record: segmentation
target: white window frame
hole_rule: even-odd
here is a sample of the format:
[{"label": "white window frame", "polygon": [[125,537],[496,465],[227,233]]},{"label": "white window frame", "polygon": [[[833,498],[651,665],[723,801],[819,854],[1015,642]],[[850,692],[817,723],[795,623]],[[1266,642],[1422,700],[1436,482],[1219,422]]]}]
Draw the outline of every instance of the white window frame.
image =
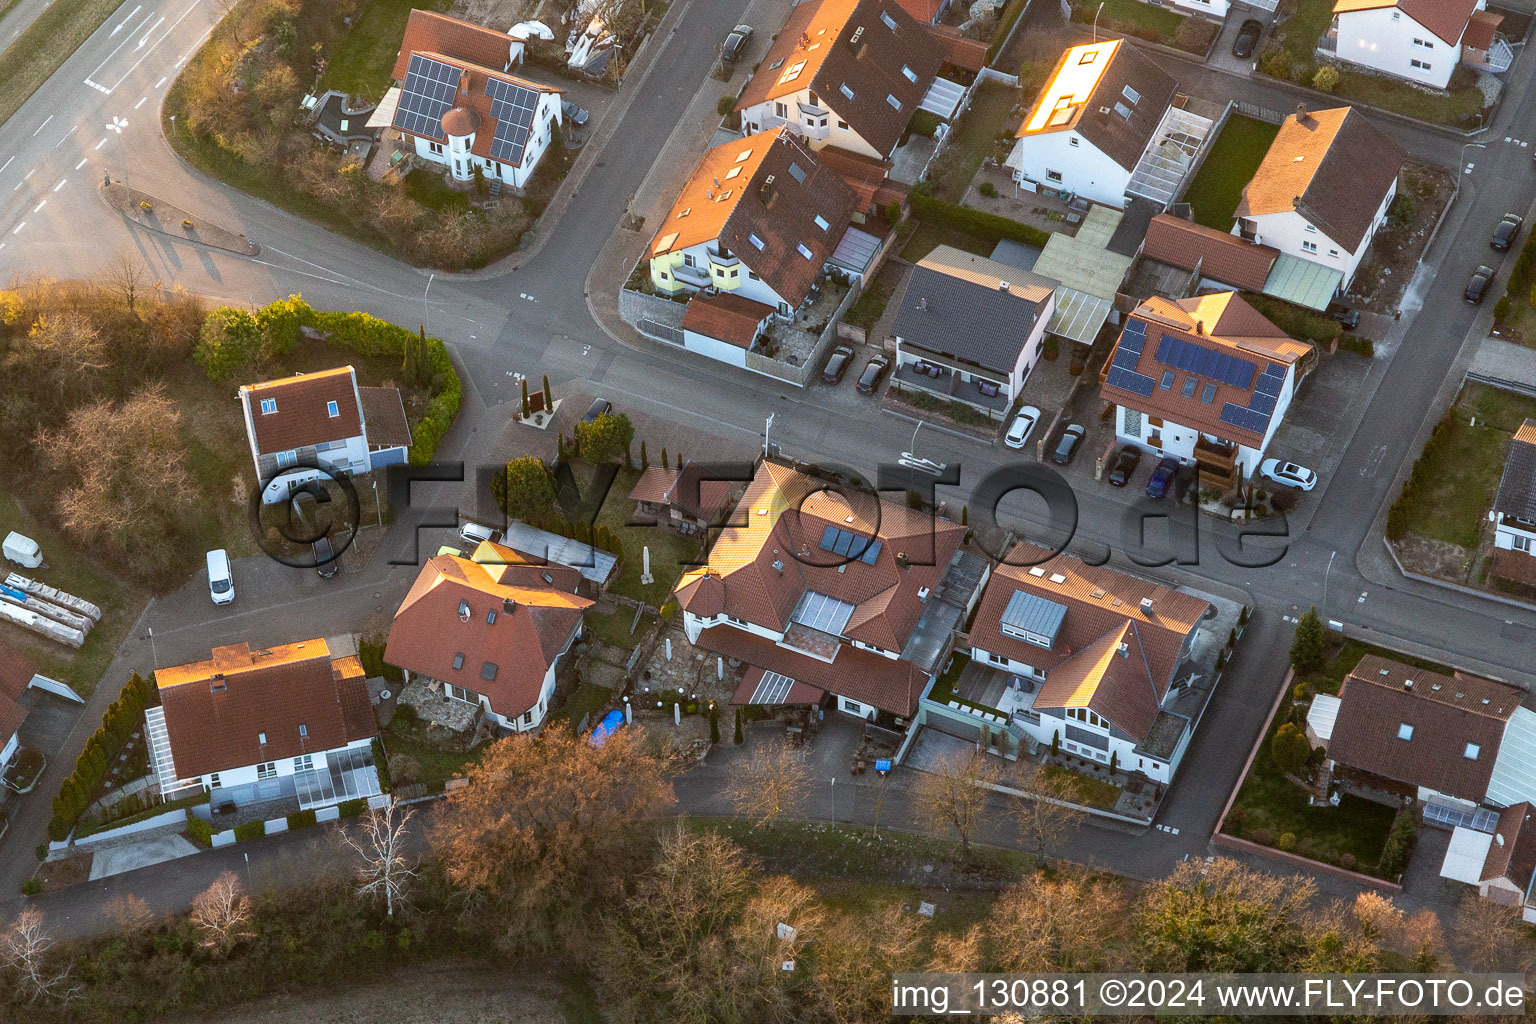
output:
[{"label": "white window frame", "polygon": [[275,398],[262,398],[260,401],[260,411],[262,415],[268,415],[277,413],[277,402]]},{"label": "white window frame", "polygon": [[903,76],[910,82],[915,84],[917,81],[917,76],[909,66],[903,65],[901,72]]},{"label": "white window frame", "polygon": [[313,770],[313,754],[303,754],[292,759],[295,773],[302,771],[309,771]]},{"label": "white window frame", "polygon": [[1046,171],[1046,178],[1049,183],[1061,184],[1063,181],[1063,176],[1062,172],[1048,169]]},{"label": "white window frame", "polygon": [[1303,240],[1301,243],[1301,250],[1306,253],[1315,254],[1318,252],[1318,247],[1316,243],[1311,241]]},{"label": "white window frame", "polygon": [[275,762],[266,762],[257,765],[257,777],[258,781],[271,779],[277,777],[277,768]]},{"label": "white window frame", "polygon": [[280,469],[290,468],[297,465],[297,454],[295,450],[289,450],[276,453],[275,457],[277,466]]},{"label": "white window frame", "polygon": [[328,418],[339,418],[339,403],[334,400],[328,400],[326,404]]}]

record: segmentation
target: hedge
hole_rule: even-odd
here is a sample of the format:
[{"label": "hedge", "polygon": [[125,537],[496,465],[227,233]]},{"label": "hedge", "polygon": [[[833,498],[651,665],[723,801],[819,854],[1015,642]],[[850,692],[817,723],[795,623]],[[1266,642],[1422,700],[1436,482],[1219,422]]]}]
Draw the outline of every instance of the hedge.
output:
[{"label": "hedge", "polygon": [[55,841],[63,841],[90,804],[95,793],[106,779],[110,768],[147,709],[158,704],[158,692],[152,682],[134,673],[104,714],[101,726],[87,742],[77,760],[75,768],[62,782],[53,803],[53,815],[48,827],[49,837]]},{"label": "hedge", "polygon": [[[295,294],[256,311],[257,320],[281,320],[284,327],[306,327],[328,332],[330,344],[366,356],[406,356],[408,345],[418,340],[418,333],[362,312],[316,311]],[[443,340],[428,336],[422,357],[421,382],[431,396],[423,417],[412,429],[411,464],[422,465],[432,461],[438,445],[451,426],[460,408],[462,385]]]},{"label": "hedge", "polygon": [[286,817],[287,824],[290,831],[316,825],[316,813],[314,809],[305,809],[295,812],[289,813]]},{"label": "hedge", "polygon": [[996,57],[1012,28],[1028,5],[1029,0],[1011,0],[999,19],[986,53],[984,63],[989,66]]},{"label": "hedge", "polygon": [[111,829],[127,826],[168,812],[209,802],[211,794],[205,790],[194,795],[152,805],[132,814],[116,818],[110,818],[101,822],[80,827],[75,830],[76,839]]},{"label": "hedge", "polygon": [[213,830],[210,824],[195,816],[189,816],[186,831],[187,835],[194,841],[205,846],[211,846]]},{"label": "hedge", "polygon": [[338,806],[338,812],[341,817],[356,817],[362,814],[367,808],[367,800],[363,798],[359,798],[341,802]]},{"label": "hedge", "polygon": [[1523,301],[1530,301],[1533,282],[1536,282],[1536,233],[1532,233],[1523,245],[1507,284],[1506,295],[1512,303]]},{"label": "hedge", "polygon": [[389,771],[387,757],[382,740],[376,735],[371,742],[371,749],[375,764],[377,774],[382,792],[387,793],[392,792],[392,783]]},{"label": "hedge", "polygon": [[928,110],[920,109],[913,114],[908,126],[908,131],[913,135],[932,137],[939,126],[944,121],[936,114]]},{"label": "hedge", "polygon": [[981,237],[993,242],[1005,238],[1041,248],[1049,241],[1049,232],[1001,216],[943,201],[914,188],[909,195],[910,206],[917,219],[934,226],[954,229]]},{"label": "hedge", "polygon": [[265,822],[261,820],[249,822],[236,826],[234,830],[234,837],[237,842],[247,841],[263,837],[265,833]]},{"label": "hedge", "polygon": [[1244,291],[1241,295],[1248,303],[1292,338],[1308,340],[1324,349],[1342,336],[1342,324],[1328,317],[1303,310],[1289,303],[1266,296]]}]

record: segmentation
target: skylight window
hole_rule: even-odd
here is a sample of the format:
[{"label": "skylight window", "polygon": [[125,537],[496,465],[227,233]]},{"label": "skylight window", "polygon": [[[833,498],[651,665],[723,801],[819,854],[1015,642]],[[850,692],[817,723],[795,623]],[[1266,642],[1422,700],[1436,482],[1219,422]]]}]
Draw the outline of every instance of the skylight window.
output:
[{"label": "skylight window", "polygon": [[688,216],[691,212],[691,207],[689,208],[685,208],[678,213],[676,219],[681,219]]},{"label": "skylight window", "polygon": [[909,82],[916,83],[917,77],[914,71],[908,66],[904,65],[901,70],[902,74]]},{"label": "skylight window", "polygon": [[1120,101],[1116,101],[1114,105],[1114,111],[1124,119],[1129,120],[1131,113],[1130,108]]},{"label": "skylight window", "polygon": [[825,231],[829,229],[829,223],[822,215],[818,214],[814,218],[815,222],[819,228]]},{"label": "skylight window", "polygon": [[1141,98],[1141,94],[1130,85],[1126,85],[1122,91],[1122,96],[1132,104],[1138,104]]},{"label": "skylight window", "polygon": [[717,198],[717,201],[725,201],[733,194],[733,190],[727,189],[720,194]]},{"label": "skylight window", "polygon": [[1464,752],[1464,757],[1469,760],[1477,760],[1480,753],[1480,744],[1470,742],[1466,744]]},{"label": "skylight window", "polygon": [[679,237],[679,232],[672,232],[663,236],[657,240],[653,248],[653,253],[659,254],[668,251],[672,245]]},{"label": "skylight window", "polygon": [[797,245],[796,249],[799,254],[808,261],[814,259],[814,253],[802,243]]},{"label": "skylight window", "polygon": [[897,29],[897,24],[893,18],[886,12],[882,10],[879,16],[882,22],[894,33]]},{"label": "skylight window", "polygon": [[277,411],[277,403],[275,398],[266,398],[261,400],[260,405],[262,415],[273,414]]},{"label": "skylight window", "polygon": [[1098,51],[1088,51],[1081,55],[1078,62],[1079,65],[1089,65],[1094,63],[1098,55]]},{"label": "skylight window", "polygon": [[846,83],[842,83],[839,88],[840,92],[847,98],[851,100],[854,99],[855,95],[851,87]]},{"label": "skylight window", "polygon": [[780,85],[794,81],[801,73],[805,67],[806,61],[800,60],[788,67],[780,78]]},{"label": "skylight window", "polygon": [[1217,391],[1216,383],[1211,382],[1206,382],[1202,390],[1200,399],[1203,404],[1212,404]]},{"label": "skylight window", "polygon": [[741,172],[741,166],[733,166],[726,172],[725,177],[728,180],[737,177]]},{"label": "skylight window", "polygon": [[1191,375],[1186,375],[1184,382],[1182,391],[1183,397],[1187,398],[1192,397],[1195,393],[1198,383],[1195,377]]},{"label": "skylight window", "polygon": [[1401,723],[1396,736],[1401,740],[1407,741],[1411,740],[1414,732],[1414,726],[1407,723]]},{"label": "skylight window", "polygon": [[327,402],[327,413],[329,418],[335,418],[339,417],[339,407],[337,402],[333,400]]},{"label": "skylight window", "polygon": [[759,236],[754,233],[749,233],[749,241],[754,247],[760,251],[764,249],[765,245],[764,241]]},{"label": "skylight window", "polygon": [[902,109],[902,105],[899,99],[892,94],[888,94],[886,98],[887,103],[892,106],[895,110],[899,111]]},{"label": "skylight window", "polygon": [[742,151],[736,158],[734,162],[738,164],[748,159],[752,154],[752,149],[748,149]]}]

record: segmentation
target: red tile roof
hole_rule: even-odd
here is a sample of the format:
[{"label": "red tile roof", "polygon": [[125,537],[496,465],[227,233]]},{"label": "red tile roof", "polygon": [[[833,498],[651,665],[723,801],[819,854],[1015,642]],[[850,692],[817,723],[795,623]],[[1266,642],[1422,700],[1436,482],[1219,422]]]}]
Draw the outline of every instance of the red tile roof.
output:
[{"label": "red tile roof", "polygon": [[1204,276],[1231,286],[1254,292],[1262,291],[1279,251],[1271,246],[1254,244],[1234,235],[1167,214],[1160,214],[1152,219],[1146,232],[1143,253],[1146,257],[1184,269],[1193,271],[1198,267]]},{"label": "red tile roof", "polygon": [[798,682],[841,695],[902,717],[909,717],[914,712],[927,680],[926,674],[910,662],[894,660],[846,645],[839,646],[834,660],[829,663],[778,645],[773,641],[727,624],[702,630],[696,646],[746,663],[755,667],[778,672]]},{"label": "red tile roof", "polygon": [[[1412,786],[1425,787],[1465,800],[1481,801],[1485,795],[1506,724],[1524,694],[1515,687],[1460,673],[1453,676],[1416,668],[1375,655],[1366,655],[1344,681],[1336,720],[1328,746],[1328,756],[1338,763]],[[1476,759],[1465,757],[1469,742],[1478,746]],[[1401,726],[1413,728],[1408,739],[1399,738]]]},{"label": "red tile roof", "polygon": [[27,711],[19,702],[22,693],[27,689],[36,670],[29,660],[17,651],[6,645],[0,643],[0,748],[4,747],[10,739],[20,728],[27,716]]},{"label": "red tile roof", "polygon": [[510,570],[491,561],[486,564],[452,555],[431,557],[394,616],[384,658],[389,664],[487,696],[493,711],[511,720],[537,704],[549,667],[565,651],[581,623],[583,613],[593,602],[557,585],[527,582],[531,571]]},{"label": "red tile roof", "polygon": [[[877,152],[887,155],[895,148],[943,61],[942,47],[923,25],[891,0],[809,0],[794,7],[738,102],[737,111],[809,88]],[[785,80],[795,66],[804,62],[800,72]],[[901,73],[904,66],[913,72],[914,81]],[[898,110],[887,101],[893,95],[901,106]],[[883,22],[886,16],[896,25],[894,29]]]},{"label": "red tile roof", "polygon": [[1491,47],[1504,19],[1502,15],[1486,10],[1472,13],[1461,43],[1471,49],[1486,50]]},{"label": "red tile roof", "polygon": [[628,496],[629,500],[653,504],[661,504],[666,502],[667,494],[678,475],[678,470],[664,468],[660,466],[649,466],[642,473]]},{"label": "red tile roof", "polygon": [[765,320],[776,312],[771,306],[729,293],[721,293],[711,296],[698,295],[689,302],[682,323],[684,329],[746,349],[754,342]]},{"label": "red tile roof", "polygon": [[[793,681],[782,697],[774,702],[774,706],[818,704],[823,696],[825,691],[799,681]],[[734,705],[749,705],[767,670],[760,667],[751,667],[744,673],[742,681],[731,697],[730,703]]]},{"label": "red tile roof", "polygon": [[[1205,601],[1103,566],[1091,566],[1065,553],[1050,557],[1048,550],[1020,542],[994,570],[968,633],[972,647],[1003,655],[1046,672],[1046,681],[1034,703],[1040,707],[1088,706],[1139,741],[1150,730],[1179,663],[1184,641],[1210,607]],[[1047,649],[1002,633],[1001,619],[1014,593],[1022,592],[1067,606],[1054,646]],[[1142,609],[1142,600],[1152,600],[1150,611]]]},{"label": "red tile roof", "polygon": [[1527,553],[1495,548],[1492,552],[1492,557],[1489,569],[1489,574],[1514,582],[1536,587],[1536,558]]},{"label": "red tile roof", "polygon": [[943,24],[930,26],[929,31],[944,48],[945,63],[954,67],[969,71],[978,71],[985,66],[988,44],[984,42],[964,36],[957,28]]},{"label": "red tile roof", "polygon": [[931,25],[934,18],[938,16],[945,0],[895,0],[899,7],[916,20],[926,26]]},{"label": "red tile roof", "polygon": [[[439,124],[452,125],[457,122],[456,128],[472,127],[475,132],[470,153],[491,160],[491,148],[497,129],[497,119],[492,114],[492,98],[487,89],[487,84],[492,78],[540,93],[560,94],[564,90],[438,52],[419,50],[414,51],[457,69],[460,73],[460,87],[455,99],[455,108],[447,112]],[[424,136],[442,143],[447,136]],[[460,111],[472,113],[474,117],[454,116]],[[527,115],[531,122],[524,126],[531,129],[534,112]],[[407,135],[415,135],[397,124],[397,128]]]},{"label": "red tile roof", "polygon": [[1167,391],[1158,386],[1146,397],[1106,383],[1101,388],[1101,396],[1105,401],[1169,420],[1253,448],[1262,448],[1264,438],[1260,433],[1222,421],[1219,416],[1226,402],[1248,408],[1261,374],[1269,363],[1292,364],[1309,350],[1307,344],[1292,340],[1232,291],[1174,301],[1155,296],[1140,303],[1131,318],[1147,324],[1146,339],[1135,370],[1158,382],[1168,368],[1155,359],[1161,338],[1166,335],[1203,349],[1223,352],[1249,362],[1256,368],[1246,389],[1215,379],[1216,390],[1212,402],[1200,401],[1207,379],[1201,377],[1195,392],[1186,398],[1182,386],[1184,374],[1177,374],[1175,385]]},{"label": "red tile roof", "polygon": [[[351,365],[243,386],[239,389],[248,406],[257,449],[260,454],[271,454],[353,437],[362,433],[362,422],[354,369]],[[276,400],[276,412],[262,413],[261,402],[267,399]],[[337,403],[338,416],[330,417],[327,402]]]},{"label": "red tile roof", "polygon": [[429,52],[441,54],[497,71],[505,71],[509,64],[511,38],[503,33],[428,10],[413,9],[410,13],[392,76],[397,82],[405,79],[412,52]]},{"label": "red tile roof", "polygon": [[1395,7],[1448,43],[1456,45],[1477,5],[1477,0],[1337,0],[1333,9],[1336,14]]},{"label": "red tile roof", "polygon": [[1536,823],[1532,822],[1532,806],[1523,801],[1505,809],[1500,815],[1481,874],[1481,881],[1485,882],[1503,878],[1518,886],[1522,891],[1529,885],[1536,870]]},{"label": "red tile roof", "polygon": [[214,648],[210,660],[157,670],[155,674],[176,772],[182,779],[338,748],[378,733],[361,666],[356,657],[333,658],[326,641],[318,639],[253,652],[247,642]]},{"label": "red tile roof", "polygon": [[[707,567],[683,574],[675,593],[683,609],[706,618],[720,612],[779,631],[786,630],[798,601],[809,590],[856,606],[843,635],[898,653],[904,647],[924,608],[918,591],[937,586],[965,532],[965,527],[858,491],[846,498],[828,489],[826,483],[774,462],[764,461],[709,553]],[[829,526],[881,543],[872,565],[856,558],[849,561],[821,548],[821,540]]]}]

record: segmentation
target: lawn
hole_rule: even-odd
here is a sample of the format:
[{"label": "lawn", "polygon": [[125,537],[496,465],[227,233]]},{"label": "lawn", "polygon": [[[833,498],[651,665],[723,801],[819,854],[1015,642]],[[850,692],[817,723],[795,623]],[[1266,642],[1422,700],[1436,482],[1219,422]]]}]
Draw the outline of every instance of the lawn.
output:
[{"label": "lawn", "polygon": [[550,712],[547,721],[551,723],[565,721],[575,727],[580,725],[584,718],[589,718],[588,728],[595,724],[596,716],[616,700],[614,692],[605,687],[582,683],[564,704]]},{"label": "lawn", "polygon": [[1090,24],[1097,13],[1100,28],[1113,29],[1133,34],[1147,33],[1170,38],[1177,35],[1186,18],[1171,10],[1151,6],[1141,0],[1103,0],[1102,4],[1088,0],[1078,0],[1073,6],[1073,20]]},{"label": "lawn", "polygon": [[962,250],[984,256],[990,256],[996,243],[982,237],[954,229],[941,227],[919,222],[915,230],[900,251],[900,258],[915,264],[939,245],[946,244]]},{"label": "lawn", "polygon": [[1184,199],[1191,204],[1194,220],[1198,223],[1224,231],[1230,230],[1235,220],[1234,213],[1243,191],[1262,161],[1278,131],[1278,126],[1254,119],[1233,114],[1229,119],[1186,192]]},{"label": "lawn", "polygon": [[72,0],[68,3],[52,3],[0,56],[0,124],[8,121],[27,100],[62,64],[120,5],[121,0]]},{"label": "lawn", "polygon": [[656,620],[655,615],[648,613],[642,615],[633,632],[630,628],[635,616],[634,609],[622,606],[612,614],[589,613],[585,618],[583,628],[584,636],[629,652]]},{"label": "lawn", "polygon": [[867,332],[872,330],[883,314],[894,292],[894,286],[880,281],[877,276],[865,289],[849,309],[844,318],[845,322],[863,329]]},{"label": "lawn", "polygon": [[439,171],[423,168],[416,168],[403,179],[407,193],[422,206],[439,211],[467,212],[471,207],[468,194],[449,187]]},{"label": "lawn", "polygon": [[425,739],[425,726],[420,719],[408,713],[403,715],[398,710],[396,716],[383,732],[383,743],[389,756],[405,754],[413,758],[422,766],[417,781],[426,785],[431,792],[442,792],[446,780],[463,774],[466,765],[478,759],[479,752],[447,749]]},{"label": "lawn", "polygon": [[[670,529],[653,525],[629,526],[634,508],[627,496],[640,475],[640,469],[621,468],[598,513],[596,523],[607,526],[618,538],[623,550],[621,559],[609,589],[615,593],[642,601],[656,608],[666,602],[677,579],[693,563],[700,560],[701,546],[698,540],[686,537]],[[643,548],[650,547],[650,562],[654,583],[641,585]]]},{"label": "lawn", "polygon": [[378,101],[391,83],[393,68],[410,11],[414,8],[442,12],[449,10],[452,0],[370,0],[351,31],[335,48],[330,58],[322,88],[338,90]]},{"label": "lawn", "polygon": [[1121,794],[1121,789],[1113,784],[1072,771],[1058,765],[1046,765],[1043,769],[1043,773],[1046,778],[1059,780],[1067,789],[1071,790],[1077,803],[1106,810],[1113,810]]},{"label": "lawn", "polygon": [[984,158],[995,150],[1000,132],[1011,139],[1015,125],[1010,122],[1010,112],[1019,99],[1018,90],[1000,83],[986,83],[975,92],[970,108],[961,116],[944,151],[929,169],[927,176],[932,183],[934,197],[950,202],[958,202],[975,176]]},{"label": "lawn", "polygon": [[1280,45],[1291,53],[1296,61],[1311,62],[1320,37],[1327,31],[1332,21],[1335,0],[1299,0],[1296,11],[1292,16],[1276,26],[1272,34],[1272,39],[1280,39]]},{"label": "lawn", "polygon": [[1470,548],[1479,546],[1488,509],[1499,485],[1510,438],[1525,417],[1536,417],[1536,399],[1469,383],[1430,441],[1413,469],[1413,485],[1399,506],[1405,530],[1423,537]]}]

